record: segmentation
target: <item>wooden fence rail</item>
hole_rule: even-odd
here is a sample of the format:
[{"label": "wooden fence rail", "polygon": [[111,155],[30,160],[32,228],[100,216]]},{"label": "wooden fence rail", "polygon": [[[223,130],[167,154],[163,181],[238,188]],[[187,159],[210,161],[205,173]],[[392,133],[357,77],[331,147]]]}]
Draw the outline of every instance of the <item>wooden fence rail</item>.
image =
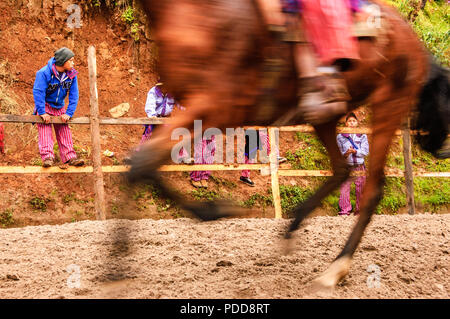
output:
[{"label": "wooden fence rail", "polygon": [[[88,50],[88,62],[90,90],[91,117],[84,117],[72,118],[68,124],[91,125],[93,166],[60,168],[56,167],[45,168],[38,166],[0,166],[0,174],[85,173],[94,173],[95,208],[97,219],[102,220],[106,219],[106,205],[104,195],[103,173],[123,173],[128,170],[128,166],[121,165],[109,166],[101,166],[100,135],[100,125],[129,125],[152,124],[166,124],[171,122],[171,118],[105,118],[99,117],[98,96],[96,81],[96,68],[95,49],[92,45]],[[275,218],[282,218],[279,182],[279,177],[309,177],[332,176],[332,171],[324,170],[297,170],[285,169],[278,167],[276,150],[273,146],[269,155],[269,163],[265,164],[206,164],[198,165],[194,164],[188,165],[181,164],[175,165],[164,165],[159,169],[164,172],[206,170],[217,171],[240,170],[261,170],[261,173],[270,174],[275,211]],[[398,130],[395,135],[401,135],[404,141],[404,148],[403,152],[405,163],[405,173],[386,171],[386,177],[404,177],[407,189],[407,201],[410,215],[415,213],[414,202],[413,177],[450,177],[450,172],[413,172],[412,167],[410,134],[416,134],[407,127],[403,130]],[[275,145],[275,137],[278,132],[293,132],[314,133],[314,128],[308,125],[299,125],[276,128],[272,127],[267,128],[271,145]],[[41,117],[36,115],[18,115],[0,114],[0,122],[21,123],[43,123]],[[372,134],[371,128],[353,128],[339,127],[337,133],[353,133]],[[51,117],[51,123],[63,123],[59,117]],[[267,129],[266,127],[251,126],[257,128]],[[361,175],[356,171],[352,175]]]}]

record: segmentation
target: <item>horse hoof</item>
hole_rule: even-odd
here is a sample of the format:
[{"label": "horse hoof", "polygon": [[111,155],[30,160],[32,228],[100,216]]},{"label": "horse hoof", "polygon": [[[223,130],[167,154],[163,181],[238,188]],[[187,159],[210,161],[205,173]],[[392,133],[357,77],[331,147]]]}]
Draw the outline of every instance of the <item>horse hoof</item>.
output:
[{"label": "horse hoof", "polygon": [[228,217],[237,217],[243,215],[243,210],[233,205],[227,201],[218,201],[214,202],[192,203],[185,207],[190,211],[197,217],[203,221],[212,221]]},{"label": "horse hoof", "polygon": [[320,276],[314,280],[312,286],[314,290],[321,291],[328,291],[333,289],[339,282],[342,279],[348,274],[350,267],[351,261],[351,257],[344,256],[334,261],[326,271]]},{"label": "horse hoof", "polygon": [[289,239],[286,235],[283,240],[282,246],[282,250],[283,255],[287,256],[292,254],[294,249],[293,250],[294,243],[293,245],[293,240],[289,235]]},{"label": "horse hoof", "polygon": [[310,286],[306,291],[308,295],[314,295],[314,297],[321,297],[325,298],[330,297],[334,290],[334,286],[330,286],[325,283],[320,281],[316,279],[312,282]]}]

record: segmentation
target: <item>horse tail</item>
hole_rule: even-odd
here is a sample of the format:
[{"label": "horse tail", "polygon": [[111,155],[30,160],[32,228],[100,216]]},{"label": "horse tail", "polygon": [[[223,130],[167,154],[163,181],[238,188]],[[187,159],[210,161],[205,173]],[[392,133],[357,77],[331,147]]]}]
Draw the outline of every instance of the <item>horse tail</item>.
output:
[{"label": "horse tail", "polygon": [[448,134],[450,122],[450,70],[442,67],[432,60],[428,80],[422,89],[418,105],[418,115],[413,124],[413,129],[417,130],[416,140],[422,148],[437,157],[442,157],[446,158],[450,155],[448,150],[443,152],[438,152],[444,144]]}]

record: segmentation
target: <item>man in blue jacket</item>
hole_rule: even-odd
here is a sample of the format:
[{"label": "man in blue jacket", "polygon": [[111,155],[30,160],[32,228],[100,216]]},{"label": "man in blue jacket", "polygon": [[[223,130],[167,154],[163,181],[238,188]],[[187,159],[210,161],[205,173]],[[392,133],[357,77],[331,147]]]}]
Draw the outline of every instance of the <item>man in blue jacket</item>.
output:
[{"label": "man in blue jacket", "polygon": [[[77,79],[78,72],[73,68],[74,62],[74,52],[64,47],[57,50],[46,66],[39,70],[36,74],[33,90],[33,94],[35,105],[34,113],[41,116],[45,124],[37,124],[39,136],[39,149],[44,167],[49,167],[53,165],[54,159],[52,129],[50,121],[51,116],[60,116],[63,122],[66,123],[73,115],[76,109],[79,98]],[[78,158],[74,150],[71,132],[68,124],[57,124],[53,124],[57,141],[59,146],[61,160],[63,163],[75,166],[80,166],[84,165],[84,161]],[[69,102],[67,108],[65,106],[65,99],[68,94]]]}]

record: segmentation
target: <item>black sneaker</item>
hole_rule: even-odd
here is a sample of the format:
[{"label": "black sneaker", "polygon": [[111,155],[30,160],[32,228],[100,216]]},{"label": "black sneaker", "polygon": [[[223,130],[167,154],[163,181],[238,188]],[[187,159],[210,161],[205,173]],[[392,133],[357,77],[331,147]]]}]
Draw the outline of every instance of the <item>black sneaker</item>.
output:
[{"label": "black sneaker", "polygon": [[75,158],[73,158],[64,163],[67,164],[71,166],[75,166],[79,167],[84,165],[85,163],[83,159]]},{"label": "black sneaker", "polygon": [[246,184],[252,187],[256,186],[255,185],[253,181],[249,178],[241,176],[240,178],[240,182],[241,181]]}]

